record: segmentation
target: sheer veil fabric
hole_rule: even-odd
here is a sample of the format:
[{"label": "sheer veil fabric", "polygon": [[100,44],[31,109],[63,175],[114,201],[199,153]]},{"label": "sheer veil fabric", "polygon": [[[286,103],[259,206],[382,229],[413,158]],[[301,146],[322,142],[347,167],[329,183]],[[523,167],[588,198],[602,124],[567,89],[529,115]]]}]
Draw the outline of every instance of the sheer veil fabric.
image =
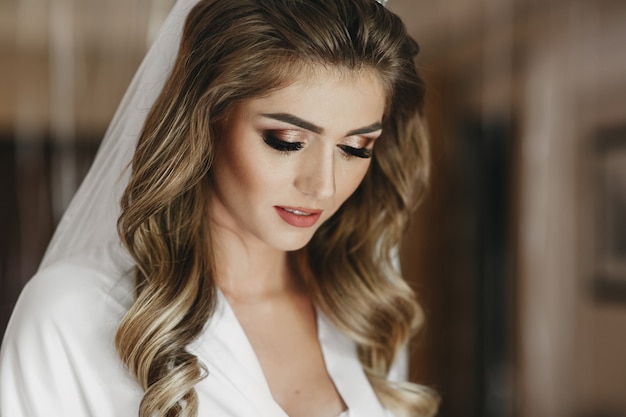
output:
[{"label": "sheer veil fabric", "polygon": [[160,92],[173,66],[179,46],[184,22],[189,11],[199,0],[178,0],[163,24],[154,42],[135,75],[104,137],[94,162],[87,175],[63,216],[47,249],[40,268],[48,266],[59,260],[104,244],[119,244],[116,226],[117,219],[120,214],[119,200],[128,181],[128,173],[127,167],[133,155],[137,140],[147,115]]}]

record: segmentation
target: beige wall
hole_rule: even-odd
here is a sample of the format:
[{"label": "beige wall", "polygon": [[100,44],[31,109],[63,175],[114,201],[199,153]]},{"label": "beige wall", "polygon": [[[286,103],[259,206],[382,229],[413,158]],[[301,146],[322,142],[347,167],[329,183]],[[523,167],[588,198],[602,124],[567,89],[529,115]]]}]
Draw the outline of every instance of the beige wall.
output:
[{"label": "beige wall", "polygon": [[105,129],[150,41],[174,0],[109,0],[105,1],[87,0],[59,0],[53,1],[8,0],[0,2],[0,129],[15,128],[16,123],[37,132],[49,130],[68,119],[72,129],[91,134]]}]

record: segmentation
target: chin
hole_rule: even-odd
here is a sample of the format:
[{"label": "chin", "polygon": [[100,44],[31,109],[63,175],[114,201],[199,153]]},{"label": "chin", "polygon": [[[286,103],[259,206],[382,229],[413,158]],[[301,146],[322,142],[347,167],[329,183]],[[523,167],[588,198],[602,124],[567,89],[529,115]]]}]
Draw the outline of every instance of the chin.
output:
[{"label": "chin", "polygon": [[296,237],[294,235],[293,239],[286,239],[276,243],[275,247],[286,252],[290,252],[299,250],[305,247],[311,240],[313,236],[313,232],[311,234],[305,237],[300,236]]}]

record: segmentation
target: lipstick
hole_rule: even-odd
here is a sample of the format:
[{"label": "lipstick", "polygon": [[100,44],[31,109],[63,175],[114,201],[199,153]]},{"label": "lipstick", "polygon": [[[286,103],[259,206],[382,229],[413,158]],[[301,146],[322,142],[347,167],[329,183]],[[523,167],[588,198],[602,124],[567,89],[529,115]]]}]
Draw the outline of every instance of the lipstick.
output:
[{"label": "lipstick", "polygon": [[313,226],[317,222],[323,210],[315,210],[297,207],[275,206],[274,207],[278,214],[284,221],[293,226],[305,228]]}]

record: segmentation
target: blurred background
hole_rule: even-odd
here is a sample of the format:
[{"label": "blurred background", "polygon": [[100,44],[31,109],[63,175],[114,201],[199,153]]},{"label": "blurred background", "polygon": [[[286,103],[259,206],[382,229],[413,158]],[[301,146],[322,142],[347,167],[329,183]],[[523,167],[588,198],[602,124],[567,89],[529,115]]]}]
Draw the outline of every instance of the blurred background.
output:
[{"label": "blurred background", "polygon": [[[400,256],[405,275],[416,288],[428,322],[412,346],[412,379],[434,387],[443,396],[440,417],[626,417],[626,0],[390,0],[389,7],[401,16],[422,48],[419,61],[428,84],[428,121],[432,138],[433,169],[432,186],[420,211],[415,215]],[[0,0],[0,335],[23,284],[34,273],[57,221],[87,170],[114,110],[157,29],[171,7],[172,0]]]}]

